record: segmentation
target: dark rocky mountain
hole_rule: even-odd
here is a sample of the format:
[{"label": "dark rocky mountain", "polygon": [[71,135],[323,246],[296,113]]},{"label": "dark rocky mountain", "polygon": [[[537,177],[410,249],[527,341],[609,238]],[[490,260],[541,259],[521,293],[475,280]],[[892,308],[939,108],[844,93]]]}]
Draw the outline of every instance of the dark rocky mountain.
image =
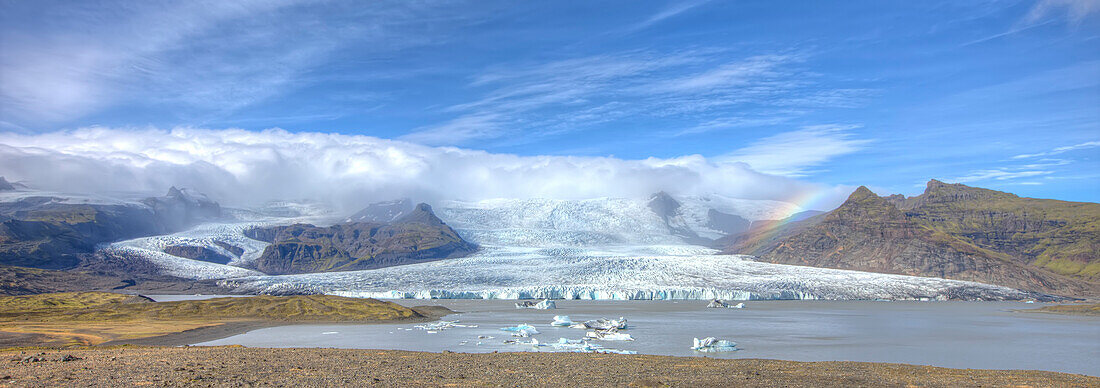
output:
[{"label": "dark rocky mountain", "polygon": [[0,176],[0,191],[11,191],[16,189],[15,187],[2,176]]},{"label": "dark rocky mountain", "polygon": [[164,197],[150,197],[141,201],[150,208],[157,217],[160,224],[168,231],[174,231],[181,230],[202,220],[214,219],[221,216],[221,209],[220,205],[203,194],[189,189],[179,189],[172,186]]},{"label": "dark rocky mountain", "polygon": [[254,266],[259,271],[270,274],[286,274],[362,270],[465,256],[475,251],[477,246],[462,239],[457,233],[438,218],[427,204],[419,204],[409,213],[391,223],[367,222],[350,222],[325,227],[303,224],[265,228],[256,228],[246,231],[247,237],[271,243],[257,260]]},{"label": "dark rocky mountain", "polygon": [[78,264],[80,255],[92,253],[98,244],[144,236],[175,232],[204,219],[214,218],[220,216],[220,206],[203,195],[173,188],[165,197],[148,198],[139,203],[86,203],[49,196],[27,196],[14,201],[0,203],[0,265],[11,265],[36,268],[59,269],[72,268]]},{"label": "dark rocky mountain", "polygon": [[951,185],[932,180],[922,195],[909,198],[898,196],[880,197],[864,187],[857,189],[844,204],[831,212],[796,221],[755,224],[749,231],[720,240],[726,253],[752,254],[767,262],[968,280],[1065,295],[1090,295],[1100,291],[1095,281],[1100,245],[1100,204],[1021,198],[1011,194],[957,184]]},{"label": "dark rocky mountain", "polygon": [[379,222],[383,223],[396,221],[412,212],[415,207],[411,200],[406,198],[397,200],[374,203],[361,210],[348,218],[345,222]]},{"label": "dark rocky mountain", "polygon": [[685,223],[679,211],[681,203],[665,192],[661,191],[652,195],[647,204],[650,210],[660,217],[668,228],[672,235],[679,237],[690,243],[705,244],[710,240],[701,237]]},{"label": "dark rocky mountain", "polygon": [[190,245],[173,245],[164,248],[163,251],[168,254],[179,257],[195,260],[210,262],[220,264],[226,264],[230,262],[232,258],[227,256],[207,247]]}]

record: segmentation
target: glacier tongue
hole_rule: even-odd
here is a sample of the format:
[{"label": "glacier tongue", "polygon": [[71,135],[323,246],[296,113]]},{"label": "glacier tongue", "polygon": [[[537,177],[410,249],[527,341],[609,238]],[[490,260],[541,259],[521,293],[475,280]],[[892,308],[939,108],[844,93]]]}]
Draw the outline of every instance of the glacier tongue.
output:
[{"label": "glacier tongue", "polygon": [[[751,299],[949,299],[986,300],[1021,299],[1031,296],[1019,290],[971,282],[760,263],[747,256],[719,255],[712,249],[686,243],[643,200],[603,198],[586,200],[503,199],[474,202],[443,201],[435,207],[438,215],[467,239],[479,244],[481,249],[470,257],[362,271],[269,276],[242,268],[259,256],[267,244],[246,238],[242,232],[250,226],[302,222],[322,223],[332,215],[314,206],[289,204],[253,212],[237,212],[238,222],[204,224],[185,232],[118,242],[107,248],[142,257],[175,276],[200,279],[222,279],[219,283],[242,291],[268,294],[319,293],[359,297],[390,298],[581,299],[617,300],[642,299],[746,300]],[[702,224],[708,207],[751,219],[787,215],[798,208],[781,202],[737,200],[725,198],[685,198],[680,215],[684,224],[698,232],[713,233]],[[172,244],[200,245],[222,253],[217,241],[243,248],[244,254],[226,266],[167,255],[161,250]]]},{"label": "glacier tongue", "polygon": [[716,255],[656,256],[550,256],[507,249],[493,249],[472,257],[363,271],[277,276],[257,276],[223,280],[222,284],[253,292],[280,294],[285,293],[316,292],[343,296],[380,298],[553,299],[631,300],[636,299],[725,299],[736,300],[759,299],[876,299],[914,300],[970,299],[997,300],[1026,298],[1025,293],[1009,288],[962,281],[759,263],[746,256]]}]

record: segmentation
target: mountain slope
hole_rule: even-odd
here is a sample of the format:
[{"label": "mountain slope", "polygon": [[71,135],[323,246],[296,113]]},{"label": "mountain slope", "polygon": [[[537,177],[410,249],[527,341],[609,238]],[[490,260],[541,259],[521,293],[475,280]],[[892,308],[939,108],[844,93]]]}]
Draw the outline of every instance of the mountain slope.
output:
[{"label": "mountain slope", "polygon": [[[861,186],[839,207],[831,212],[801,221],[764,226],[724,240],[726,253],[752,254],[767,262],[968,280],[1052,293],[1080,295],[1094,293],[1097,288],[1095,284],[1061,275],[1033,266],[1040,259],[1030,259],[1020,252],[1032,252],[1037,257],[1057,256],[1059,261],[1080,257],[1061,254],[1091,243],[1095,236],[1080,232],[1096,221],[1086,216],[1097,205],[1017,198],[1011,194],[932,181],[924,194],[914,198],[880,197]],[[1058,217],[1068,212],[1067,208],[1086,214],[1080,217]],[[1054,249],[1046,253],[1041,242]]]},{"label": "mountain slope", "polygon": [[271,243],[253,265],[256,269],[267,274],[290,274],[371,269],[447,258],[464,256],[476,250],[476,246],[464,240],[452,229],[436,217],[428,205],[420,203],[414,210],[392,223],[376,223],[354,222],[322,227],[305,224],[252,229],[246,232],[249,237]]},{"label": "mountain slope", "polygon": [[72,198],[33,193],[19,193],[10,200],[0,203],[0,265],[12,265],[37,268],[58,269],[72,268],[79,263],[79,256],[93,252],[97,244],[181,230],[200,221],[220,216],[220,206],[203,195],[173,187],[166,196],[148,198],[139,203],[120,201],[91,201],[81,198]]}]

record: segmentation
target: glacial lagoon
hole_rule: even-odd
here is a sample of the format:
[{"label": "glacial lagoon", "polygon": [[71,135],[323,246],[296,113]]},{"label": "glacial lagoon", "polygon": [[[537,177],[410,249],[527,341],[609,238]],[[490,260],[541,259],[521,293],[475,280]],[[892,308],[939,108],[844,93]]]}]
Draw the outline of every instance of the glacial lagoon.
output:
[{"label": "glacial lagoon", "polygon": [[[888,362],[960,368],[1047,370],[1100,376],[1100,318],[1017,312],[1011,310],[1037,308],[1043,305],[1012,302],[749,301],[743,309],[707,309],[705,301],[608,301],[558,300],[555,310],[516,309],[512,300],[393,300],[407,306],[431,304],[445,306],[460,313],[447,316],[444,321],[458,320],[462,326],[441,330],[416,329],[413,323],[366,325],[328,324],[273,327],[196,345],[242,345],[250,347],[319,347],[469,352],[554,351],[551,347],[503,343],[507,340],[557,342],[559,338],[582,339],[586,330],[551,326],[554,315],[567,315],[575,322],[600,318],[626,318],[634,341],[590,341],[606,348],[660,355],[782,359],[800,361],[859,361]],[[736,341],[739,351],[719,353],[700,353],[689,349],[693,338],[714,337]],[[514,338],[499,328],[525,323],[535,326],[540,333],[527,338]]]}]

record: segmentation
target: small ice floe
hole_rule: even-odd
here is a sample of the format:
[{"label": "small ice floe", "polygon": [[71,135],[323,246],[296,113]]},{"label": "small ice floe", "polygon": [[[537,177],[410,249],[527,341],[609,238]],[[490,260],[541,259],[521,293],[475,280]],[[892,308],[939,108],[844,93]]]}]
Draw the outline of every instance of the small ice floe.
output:
[{"label": "small ice floe", "polygon": [[323,332],[320,334],[325,335],[337,334],[340,332],[334,331],[326,331],[328,332]]},{"label": "small ice floe", "polygon": [[513,337],[530,337],[528,336],[539,334],[539,330],[525,323],[524,324],[511,327],[502,328],[499,330],[511,332]]},{"label": "small ice floe", "polygon": [[476,338],[481,339],[492,339],[496,337],[485,335],[480,335]]},{"label": "small ice floe", "polygon": [[[434,333],[440,331],[453,328],[476,328],[478,325],[467,325],[459,324],[457,320],[455,321],[443,321],[435,322],[424,324],[414,326],[414,329],[425,330],[430,333]],[[413,330],[411,329],[402,329],[405,330]]]},{"label": "small ice floe", "polygon": [[538,302],[528,301],[519,302],[515,303],[516,309],[556,309],[556,303],[553,301],[548,299],[544,299]]},{"label": "small ice floe", "polygon": [[570,352],[593,353],[633,354],[638,353],[635,351],[603,348],[601,345],[596,344],[592,344],[584,340],[571,340],[564,338],[560,338],[558,342],[549,344],[550,347],[556,350]]},{"label": "small ice floe", "polygon": [[614,328],[606,330],[596,330],[587,332],[585,337],[590,339],[610,341],[632,341],[634,340],[630,334],[624,333],[620,333],[617,329]]},{"label": "small ice floe", "polygon": [[567,315],[559,315],[555,316],[553,322],[551,322],[551,326],[562,327],[566,327],[570,326],[574,324]]},{"label": "small ice floe", "polygon": [[606,330],[614,328],[614,329],[623,330],[627,328],[627,320],[621,316],[618,320],[613,320],[604,318],[586,321],[580,324],[571,325],[572,328],[579,328],[601,330]]},{"label": "small ice floe", "polygon": [[720,299],[713,299],[707,306],[707,308],[731,308],[740,309],[745,307],[744,303],[739,303],[735,305],[726,302]]},{"label": "small ice floe", "polygon": [[1036,302],[1033,300],[1028,300],[1023,303],[1029,304],[1033,304]]},{"label": "small ice floe", "polygon": [[697,338],[693,338],[693,343],[692,350],[703,352],[713,352],[736,351],[737,343],[727,340],[719,340],[713,337],[708,337],[701,340]]}]

